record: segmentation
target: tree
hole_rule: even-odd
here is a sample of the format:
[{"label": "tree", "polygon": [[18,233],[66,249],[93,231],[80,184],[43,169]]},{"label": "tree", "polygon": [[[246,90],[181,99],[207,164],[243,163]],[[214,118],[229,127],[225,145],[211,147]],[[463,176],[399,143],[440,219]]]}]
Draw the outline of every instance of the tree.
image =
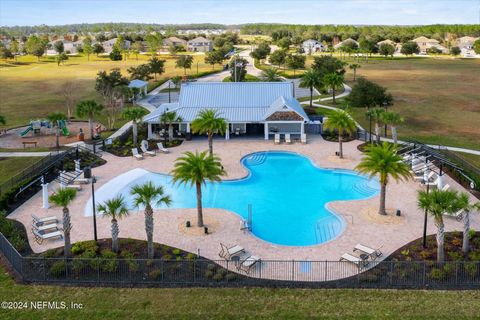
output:
[{"label": "tree", "polygon": [[130,75],[130,79],[138,79],[146,81],[153,79],[151,75],[152,72],[150,64],[141,64],[137,66],[133,66],[127,69],[127,71]]},{"label": "tree", "polygon": [[356,124],[349,112],[345,110],[340,109],[336,109],[331,112],[328,117],[324,124],[324,128],[328,130],[333,130],[331,131],[338,130],[339,148],[339,157],[343,159],[343,147],[342,145],[344,132],[350,135],[356,131]]},{"label": "tree", "polygon": [[304,55],[294,54],[288,54],[285,59],[285,63],[287,67],[294,70],[294,78],[295,76],[295,71],[298,69],[303,69],[305,68],[305,64],[306,58]]},{"label": "tree", "polygon": [[152,57],[149,61],[149,65],[150,67],[151,73],[153,73],[155,78],[155,82],[157,79],[157,74],[160,75],[165,72],[165,70],[164,66],[165,60],[161,60],[156,57]]},{"label": "tree", "polygon": [[387,89],[375,83],[360,77],[356,82],[352,89],[351,93],[346,98],[350,106],[355,108],[364,107],[368,109],[377,106],[383,106],[384,103],[391,104],[393,99],[391,95],[385,91]]},{"label": "tree", "polygon": [[359,47],[360,51],[371,55],[371,54],[376,52],[376,42],[372,40],[364,38],[359,41]]},{"label": "tree", "polygon": [[145,229],[147,236],[147,249],[148,259],[153,259],[154,257],[153,235],[154,229],[154,224],[153,211],[152,204],[159,206],[163,205],[170,206],[172,201],[170,196],[165,194],[163,186],[156,186],[150,181],[140,185],[136,185],[132,187],[130,192],[133,197],[133,202],[136,207],[145,206],[144,216],[145,214]]},{"label": "tree", "polygon": [[343,76],[336,73],[329,73],[331,74],[326,74],[323,78],[323,83],[324,85],[332,90],[333,104],[336,104],[336,90],[343,86],[343,82],[344,82]]},{"label": "tree", "polygon": [[458,207],[458,210],[462,210],[462,216],[461,214],[463,226],[463,237],[462,250],[465,255],[469,253],[469,244],[470,222],[470,214],[480,209],[480,202],[476,202],[475,204],[470,204],[468,193],[462,192],[457,197],[456,202],[456,207]]},{"label": "tree", "polygon": [[427,193],[427,192],[423,190],[418,191],[418,206],[419,208],[427,211],[434,218],[434,222],[437,229],[436,239],[437,241],[437,261],[441,263],[444,261],[444,224],[443,217],[444,213],[451,214],[458,211],[458,196],[456,191],[444,191],[436,189]]},{"label": "tree", "polygon": [[257,48],[253,50],[250,54],[251,57],[258,60],[263,60],[267,58],[271,51],[271,47],[265,42],[261,42],[257,47]]},{"label": "tree", "polygon": [[192,133],[207,134],[208,138],[209,152],[210,156],[213,156],[213,135],[218,134],[223,135],[227,129],[227,123],[225,118],[221,117],[218,111],[213,109],[204,109],[199,112],[196,118],[192,121],[191,125]]},{"label": "tree", "polygon": [[220,64],[223,62],[224,58],[224,56],[222,52],[218,51],[212,51],[210,52],[206,52],[205,55],[204,62],[208,64],[212,65],[212,69],[214,69],[215,64]]},{"label": "tree", "polygon": [[378,108],[373,108],[368,110],[366,115],[373,120],[375,124],[375,128],[376,142],[380,144],[380,123],[383,121],[384,117],[385,110],[377,107]]},{"label": "tree", "polygon": [[261,73],[260,77],[261,81],[268,82],[278,82],[282,81],[282,79],[280,75],[276,69],[272,68],[268,68],[264,70]]},{"label": "tree", "polygon": [[390,112],[384,112],[382,115],[382,122],[388,125],[390,125],[392,134],[392,137],[395,145],[397,145],[398,140],[397,131],[396,127],[404,122],[404,118],[400,116],[400,114],[396,112],[394,112],[388,111]]},{"label": "tree", "polygon": [[117,46],[113,46],[112,50],[109,55],[110,59],[113,61],[120,61],[124,58],[123,57],[121,53],[121,52]]},{"label": "tree", "polygon": [[100,33],[95,36],[95,40],[98,42],[103,42],[107,40],[106,36],[102,33]]},{"label": "tree", "polygon": [[103,97],[104,101],[105,111],[107,115],[108,126],[110,129],[114,128],[115,122],[122,108],[125,97],[130,96],[131,93],[128,87],[129,82],[127,78],[123,77],[118,69],[112,69],[109,74],[105,71],[100,71],[97,75],[95,86],[95,90]]},{"label": "tree", "polygon": [[48,199],[56,205],[63,208],[62,210],[63,214],[62,221],[63,227],[64,249],[64,253],[65,257],[69,256],[71,251],[71,247],[70,232],[72,227],[71,223],[71,219],[68,206],[69,206],[71,202],[75,199],[77,190],[70,188],[61,188],[48,198]]},{"label": "tree", "polygon": [[10,42],[10,50],[13,55],[15,59],[15,61],[17,56],[20,52],[20,49],[19,42],[15,39]]},{"label": "tree", "polygon": [[45,53],[46,46],[46,42],[34,35],[31,35],[28,39],[25,44],[25,48],[28,54],[29,54],[33,55],[37,57],[37,61],[39,61],[40,57]]},{"label": "tree", "polygon": [[353,53],[358,50],[358,44],[353,41],[345,41],[341,46],[340,50],[348,54],[349,56]]},{"label": "tree", "polygon": [[84,54],[87,56],[87,61],[89,61],[89,59],[90,55],[94,52],[94,48],[92,45],[92,41],[90,37],[86,37],[83,41],[83,46],[82,46]]},{"label": "tree", "polygon": [[144,46],[143,45],[140,41],[137,41],[133,43],[131,47],[132,51],[132,54],[134,54],[136,58],[137,62],[138,60],[138,55],[144,50]]},{"label": "tree", "polygon": [[179,122],[183,120],[177,115],[178,114],[174,111],[167,111],[169,112],[164,112],[160,117],[160,123],[162,123],[166,126],[168,126],[168,132],[169,140],[172,141],[173,139],[173,123]]},{"label": "tree", "polygon": [[480,54],[480,39],[478,39],[474,42],[473,47],[473,49],[476,54]]},{"label": "tree", "polygon": [[57,53],[58,54],[64,53],[64,45],[63,41],[59,40],[54,43],[54,49]]},{"label": "tree", "polygon": [[63,113],[59,112],[51,112],[47,117],[47,118],[51,124],[52,127],[55,128],[56,142],[56,148],[58,149],[60,146],[59,142],[60,130],[63,126],[67,120],[67,116]]},{"label": "tree", "polygon": [[277,41],[277,45],[284,50],[287,50],[290,46],[292,44],[290,38],[288,37],[284,37]]},{"label": "tree", "polygon": [[77,90],[78,88],[75,82],[68,80],[61,86],[61,92],[64,98],[67,111],[67,116],[69,119],[72,118],[73,108],[75,103]]},{"label": "tree", "polygon": [[313,89],[316,88],[323,86],[323,80],[318,71],[312,70],[308,70],[302,75],[299,86],[302,88],[309,88],[310,90],[310,108],[312,108],[313,103]]},{"label": "tree", "polygon": [[388,43],[382,43],[379,48],[379,54],[380,54],[386,57],[389,56],[393,57],[393,55],[395,51],[395,47],[392,45]]},{"label": "tree", "polygon": [[176,60],[176,65],[174,65],[178,68],[183,68],[184,70],[184,75],[186,75],[186,69],[191,69],[191,68],[193,61],[193,57],[190,55],[179,55]]},{"label": "tree", "polygon": [[61,64],[65,64],[63,63],[69,59],[69,58],[67,54],[63,53],[62,53],[56,56],[57,67],[58,66]]},{"label": "tree", "polygon": [[461,53],[461,49],[457,46],[454,46],[456,47],[452,47],[450,50],[450,53],[455,56],[459,55]]},{"label": "tree", "polygon": [[161,37],[157,34],[149,34],[145,36],[146,45],[147,47],[149,52],[153,55],[155,55],[160,47],[161,43]]},{"label": "tree", "polygon": [[93,53],[95,53],[98,58],[98,56],[99,54],[105,52],[105,50],[103,46],[99,43],[95,43],[93,46]]},{"label": "tree", "polygon": [[0,58],[4,59],[6,61],[8,59],[14,58],[14,56],[11,51],[2,45],[1,47],[0,45]]},{"label": "tree", "polygon": [[276,65],[280,68],[281,65],[285,63],[286,55],[286,51],[284,50],[276,50],[270,55],[269,60],[270,63]]},{"label": "tree", "polygon": [[418,54],[420,51],[420,49],[417,43],[412,41],[409,41],[403,44],[402,43],[401,53],[407,55],[407,56],[409,55]]},{"label": "tree", "polygon": [[147,110],[141,107],[129,107],[131,108],[126,108],[123,112],[123,118],[127,120],[132,121],[133,143],[135,145],[137,145],[138,129],[138,124],[142,121],[144,116],[148,114]]},{"label": "tree", "polygon": [[76,113],[78,117],[82,118],[87,117],[88,119],[89,126],[90,138],[92,141],[94,139],[93,120],[96,116],[100,115],[103,109],[103,105],[99,104],[94,100],[85,100],[80,102],[79,102],[76,107]]},{"label": "tree", "polygon": [[119,249],[118,240],[119,232],[119,228],[117,219],[120,219],[129,215],[128,209],[124,197],[119,195],[111,199],[107,200],[102,204],[98,204],[97,209],[98,213],[103,214],[103,217],[110,217],[111,219],[112,250],[113,252],[118,253]]},{"label": "tree", "polygon": [[323,56],[319,57],[315,57],[312,65],[312,69],[317,71],[320,75],[321,79],[327,74],[334,72],[342,76],[345,72],[344,66],[345,68],[346,63],[334,57],[330,56]]},{"label": "tree", "polygon": [[173,176],[173,182],[187,185],[189,184],[196,187],[197,206],[197,227],[203,227],[202,193],[201,188],[207,181],[214,182],[220,181],[222,176],[226,175],[226,172],[224,171],[219,158],[216,156],[207,155],[207,151],[199,153],[196,151],[195,153],[189,152],[184,153],[184,156],[178,158],[175,162],[174,168],[171,173]]},{"label": "tree", "polygon": [[353,70],[353,81],[357,80],[356,79],[356,73],[357,69],[361,68],[361,65],[359,64],[351,64],[350,63],[349,68]]},{"label": "tree", "polygon": [[374,145],[369,145],[365,151],[365,155],[354,169],[363,174],[368,174],[372,178],[378,175],[381,187],[380,198],[380,204],[378,213],[381,215],[387,215],[385,207],[386,201],[386,190],[390,177],[396,181],[401,181],[410,179],[412,176],[410,172],[410,167],[403,160],[402,156],[397,153],[397,149],[395,145],[384,142],[382,144]]},{"label": "tree", "polygon": [[246,59],[235,56],[237,57],[231,59],[229,63],[229,68],[231,76],[231,79],[235,82],[240,82],[244,81],[247,73],[246,68],[247,64],[248,66],[248,62]]}]

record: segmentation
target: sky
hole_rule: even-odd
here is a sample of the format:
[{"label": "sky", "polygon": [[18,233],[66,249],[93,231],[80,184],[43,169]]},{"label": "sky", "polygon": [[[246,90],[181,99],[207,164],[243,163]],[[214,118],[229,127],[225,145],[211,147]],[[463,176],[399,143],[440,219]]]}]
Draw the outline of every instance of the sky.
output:
[{"label": "sky", "polygon": [[79,23],[120,22],[154,23],[163,24],[204,23],[238,24],[258,22],[304,24],[370,24],[393,25],[450,24],[480,24],[480,0],[309,0],[165,0],[33,0],[0,0],[0,26],[29,25],[57,25]]}]

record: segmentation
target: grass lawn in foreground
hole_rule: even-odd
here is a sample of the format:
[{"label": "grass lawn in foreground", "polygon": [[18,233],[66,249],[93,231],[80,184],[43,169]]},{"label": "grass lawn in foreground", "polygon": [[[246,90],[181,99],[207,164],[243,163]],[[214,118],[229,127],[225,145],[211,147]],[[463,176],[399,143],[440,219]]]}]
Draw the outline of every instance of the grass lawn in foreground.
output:
[{"label": "grass lawn in foreground", "polygon": [[0,158],[0,185],[6,181],[28,167],[32,165],[36,162],[41,160],[43,157],[8,157],[4,158]]},{"label": "grass lawn in foreground", "polygon": [[2,301],[64,301],[69,307],[72,302],[83,305],[82,310],[31,310],[10,310],[0,309],[0,318],[6,319],[152,319],[286,319],[325,318],[378,319],[478,319],[479,311],[480,291],[424,291],[402,290],[359,290],[339,289],[333,290],[240,288],[236,289],[200,288],[169,289],[153,288],[132,289],[126,288],[96,288],[29,285],[17,284],[6,275],[3,266],[0,270],[0,297]]},{"label": "grass lawn in foreground", "polygon": [[[3,60],[0,64],[0,85],[2,89],[0,93],[0,113],[6,117],[7,127],[11,127],[26,124],[32,119],[43,118],[53,111],[59,111],[66,112],[64,99],[61,93],[61,87],[68,80],[74,81],[78,87],[76,96],[78,101],[84,99],[97,99],[99,103],[103,101],[94,89],[96,74],[101,70],[109,71],[114,68],[120,68],[123,75],[129,77],[127,69],[132,66],[147,63],[150,56],[139,55],[137,61],[135,56],[131,55],[127,61],[111,61],[108,57],[91,55],[89,62],[85,56],[71,56],[65,65],[58,66],[53,57],[43,57],[38,63],[36,57],[28,56],[19,56],[15,65],[11,59],[6,64]],[[161,78],[184,74],[184,70],[175,68],[175,58],[169,55],[159,55],[159,59],[165,59],[165,73],[160,76]],[[212,66],[205,64],[203,55],[193,55],[194,59],[191,69],[187,69],[187,75],[196,75],[198,62],[198,72],[212,71]],[[221,66],[215,64],[215,69],[219,70]],[[105,124],[104,119],[99,119]]]}]

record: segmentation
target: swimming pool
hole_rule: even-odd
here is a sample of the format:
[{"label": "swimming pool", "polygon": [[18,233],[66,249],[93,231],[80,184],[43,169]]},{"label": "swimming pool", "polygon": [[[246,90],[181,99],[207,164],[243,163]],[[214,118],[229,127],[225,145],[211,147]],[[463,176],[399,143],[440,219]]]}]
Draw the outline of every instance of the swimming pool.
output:
[{"label": "swimming pool", "polygon": [[[203,188],[203,207],[208,208],[222,208],[238,214],[244,219],[248,220],[249,204],[251,208],[252,233],[263,240],[280,245],[297,246],[315,245],[334,239],[344,230],[344,223],[341,218],[327,209],[326,204],[331,201],[364,199],[376,195],[379,190],[378,182],[349,170],[335,170],[318,168],[306,157],[295,153],[274,151],[276,152],[259,152],[250,154],[241,159],[242,164],[250,171],[249,175],[243,179],[222,181],[214,184],[208,183]],[[151,180],[156,184],[163,185],[167,194],[171,195],[173,203],[170,208],[196,208],[196,196],[194,188],[172,184],[172,176],[150,172],[143,169],[134,169],[111,180],[101,187],[95,194],[97,204],[118,194],[123,194],[130,205],[133,200],[129,193],[131,186]],[[85,209],[85,215],[92,215],[91,198]]]}]

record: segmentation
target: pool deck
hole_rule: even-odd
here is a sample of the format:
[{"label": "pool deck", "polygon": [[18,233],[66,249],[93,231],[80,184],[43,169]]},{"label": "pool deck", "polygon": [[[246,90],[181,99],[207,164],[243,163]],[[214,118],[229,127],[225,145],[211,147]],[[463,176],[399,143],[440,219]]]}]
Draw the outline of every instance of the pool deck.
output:
[{"label": "pool deck", "polygon": [[[366,200],[338,201],[330,203],[329,207],[345,219],[346,225],[344,232],[332,241],[314,246],[300,247],[281,246],[266,242],[240,229],[240,217],[234,213],[219,209],[205,209],[204,214],[217,222],[215,233],[208,235],[186,235],[178,226],[196,216],[196,209],[173,209],[157,210],[154,217],[155,221],[154,241],[196,253],[213,260],[219,260],[220,242],[229,245],[240,245],[246,249],[248,254],[258,256],[265,260],[283,260],[338,261],[342,253],[351,253],[354,246],[359,243],[375,248],[380,247],[385,257],[403,245],[422,236],[424,213],[417,208],[416,193],[422,187],[415,181],[397,183],[391,182],[387,188],[387,208],[400,209],[402,213],[402,218],[391,221],[378,220],[367,214],[368,209],[378,208],[379,195]],[[255,151],[282,150],[296,152],[308,156],[320,167],[333,168],[353,169],[362,157],[356,146],[362,142],[356,141],[344,143],[345,160],[341,160],[333,155],[338,148],[338,143],[328,142],[319,137],[309,136],[309,144],[303,145],[299,143],[274,145],[273,140],[267,141],[256,139],[214,139],[214,151],[221,159],[229,179],[245,177],[247,170],[239,163],[242,157]],[[97,189],[114,177],[127,171],[138,167],[155,172],[168,173],[172,170],[174,162],[183,152],[197,150],[202,151],[208,148],[206,139],[197,139],[193,141],[186,141],[180,147],[171,148],[171,153],[148,157],[140,161],[131,157],[121,158],[105,153],[104,158],[108,163],[92,170],[97,179]],[[90,186],[85,184],[70,207],[72,226],[71,237],[73,242],[93,239],[93,226],[92,217],[84,217],[84,207],[91,195]],[[63,211],[58,207],[42,209],[41,191],[8,216],[23,223],[29,232],[32,213],[40,217],[55,215],[60,219]],[[119,222],[120,237],[145,240],[144,221],[143,212],[134,212]],[[40,246],[33,239],[32,234],[28,232],[30,245],[35,253],[63,245],[63,241],[46,241]],[[97,216],[98,238],[110,238],[110,220]],[[447,231],[462,230],[462,224],[451,217],[444,218]],[[471,227],[476,230],[480,230],[480,215],[471,215]],[[464,189],[448,177],[444,180],[454,189],[460,190]],[[428,233],[433,234],[436,230],[431,217],[428,218]],[[332,279],[346,276],[344,274],[331,275]],[[288,278],[287,275],[277,274],[274,278]],[[288,187],[284,194],[288,197]],[[356,271],[352,264],[352,272]]]}]

